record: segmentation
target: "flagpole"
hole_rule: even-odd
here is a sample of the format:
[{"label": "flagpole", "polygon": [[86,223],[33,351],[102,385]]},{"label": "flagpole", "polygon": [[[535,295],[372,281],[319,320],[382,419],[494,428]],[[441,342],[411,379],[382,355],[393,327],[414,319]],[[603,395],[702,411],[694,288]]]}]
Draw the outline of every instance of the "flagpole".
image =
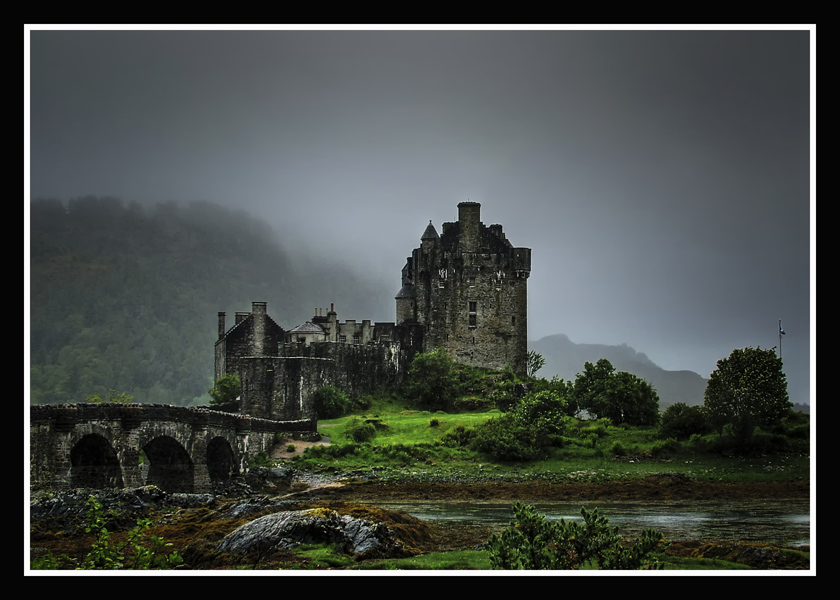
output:
[{"label": "flagpole", "polygon": [[780,361],[782,358],[782,336],[784,332],[782,328],[781,319],[779,319],[779,355]]}]

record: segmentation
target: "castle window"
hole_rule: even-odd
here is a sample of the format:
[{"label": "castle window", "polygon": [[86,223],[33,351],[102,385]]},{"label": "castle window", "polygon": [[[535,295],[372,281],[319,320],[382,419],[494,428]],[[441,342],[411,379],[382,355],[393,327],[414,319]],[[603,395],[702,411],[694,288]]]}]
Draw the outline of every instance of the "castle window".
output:
[{"label": "castle window", "polygon": [[358,345],[360,341],[359,335],[358,334],[354,334],[353,339],[353,344],[354,344]]},{"label": "castle window", "polygon": [[514,322],[516,321],[515,316],[512,316],[511,319],[511,325],[514,326],[515,326],[516,323]]},{"label": "castle window", "polygon": [[470,287],[474,287],[476,282],[476,280],[475,276],[471,276],[470,278],[469,276],[469,285]]},{"label": "castle window", "polygon": [[469,327],[476,327],[477,323],[477,313],[476,315],[477,307],[477,302],[470,301],[468,306],[469,308]]},{"label": "castle window", "polygon": [[345,335],[340,335],[339,338],[339,342],[342,343],[346,343],[347,339]]}]

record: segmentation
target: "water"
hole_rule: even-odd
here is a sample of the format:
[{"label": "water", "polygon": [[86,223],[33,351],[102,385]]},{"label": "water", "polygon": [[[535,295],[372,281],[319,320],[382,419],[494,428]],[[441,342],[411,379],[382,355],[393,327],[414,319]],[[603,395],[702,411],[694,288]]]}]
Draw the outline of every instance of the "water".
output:
[{"label": "water", "polygon": [[[810,545],[810,506],[808,501],[741,501],[735,502],[705,501],[693,501],[689,503],[660,504],[647,502],[605,502],[597,504],[599,513],[608,517],[611,526],[617,526],[622,535],[629,538],[636,536],[641,530],[651,528],[659,530],[668,540],[739,541],[765,543],[783,546]],[[465,524],[479,524],[503,527],[512,519],[511,503],[487,502],[437,502],[420,501],[395,504],[378,504],[384,508],[399,510],[425,520],[434,521],[458,521]],[[558,503],[535,503],[536,508],[550,519],[580,520],[580,504]],[[596,505],[587,505],[588,510]]]}]

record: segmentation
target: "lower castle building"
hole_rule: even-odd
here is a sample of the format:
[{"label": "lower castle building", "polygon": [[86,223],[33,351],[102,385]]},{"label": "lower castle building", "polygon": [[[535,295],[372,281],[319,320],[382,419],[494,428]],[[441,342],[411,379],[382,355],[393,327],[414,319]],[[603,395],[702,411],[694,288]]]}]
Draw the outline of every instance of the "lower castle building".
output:
[{"label": "lower castle building", "polygon": [[525,373],[527,360],[527,280],[530,273],[531,249],[514,246],[507,240],[501,225],[485,226],[480,220],[480,203],[463,202],[458,205],[458,222],[444,222],[440,235],[430,221],[402,271],[402,286],[396,297],[396,322],[339,321],[333,304],[325,314],[318,308],[310,321],[286,331],[267,314],[266,302],[253,302],[251,313],[237,313],[234,325],[226,330],[226,313],[219,312],[219,335],[215,350],[215,379],[234,373],[241,375],[243,390],[237,410],[253,416],[279,420],[291,420],[315,417],[311,399],[315,390],[329,384],[353,395],[365,394],[383,385],[400,383],[415,353],[444,348],[456,362],[495,369],[511,366],[516,372]]}]

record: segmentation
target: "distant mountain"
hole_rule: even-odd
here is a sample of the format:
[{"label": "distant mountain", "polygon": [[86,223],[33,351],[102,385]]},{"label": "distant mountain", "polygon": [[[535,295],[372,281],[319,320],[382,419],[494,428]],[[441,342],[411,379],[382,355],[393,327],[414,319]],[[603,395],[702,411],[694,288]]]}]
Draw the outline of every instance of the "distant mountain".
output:
[{"label": "distant mountain", "polygon": [[529,347],[543,355],[546,363],[537,375],[550,378],[555,375],[565,380],[574,380],[579,372],[583,372],[585,362],[595,363],[602,358],[608,359],[616,370],[630,372],[650,383],[658,392],[661,410],[673,403],[680,402],[690,405],[702,405],[707,380],[695,372],[689,371],[667,371],[654,364],[645,354],[636,351],[627,345],[575,344],[564,334],[557,334],[530,342]]}]

